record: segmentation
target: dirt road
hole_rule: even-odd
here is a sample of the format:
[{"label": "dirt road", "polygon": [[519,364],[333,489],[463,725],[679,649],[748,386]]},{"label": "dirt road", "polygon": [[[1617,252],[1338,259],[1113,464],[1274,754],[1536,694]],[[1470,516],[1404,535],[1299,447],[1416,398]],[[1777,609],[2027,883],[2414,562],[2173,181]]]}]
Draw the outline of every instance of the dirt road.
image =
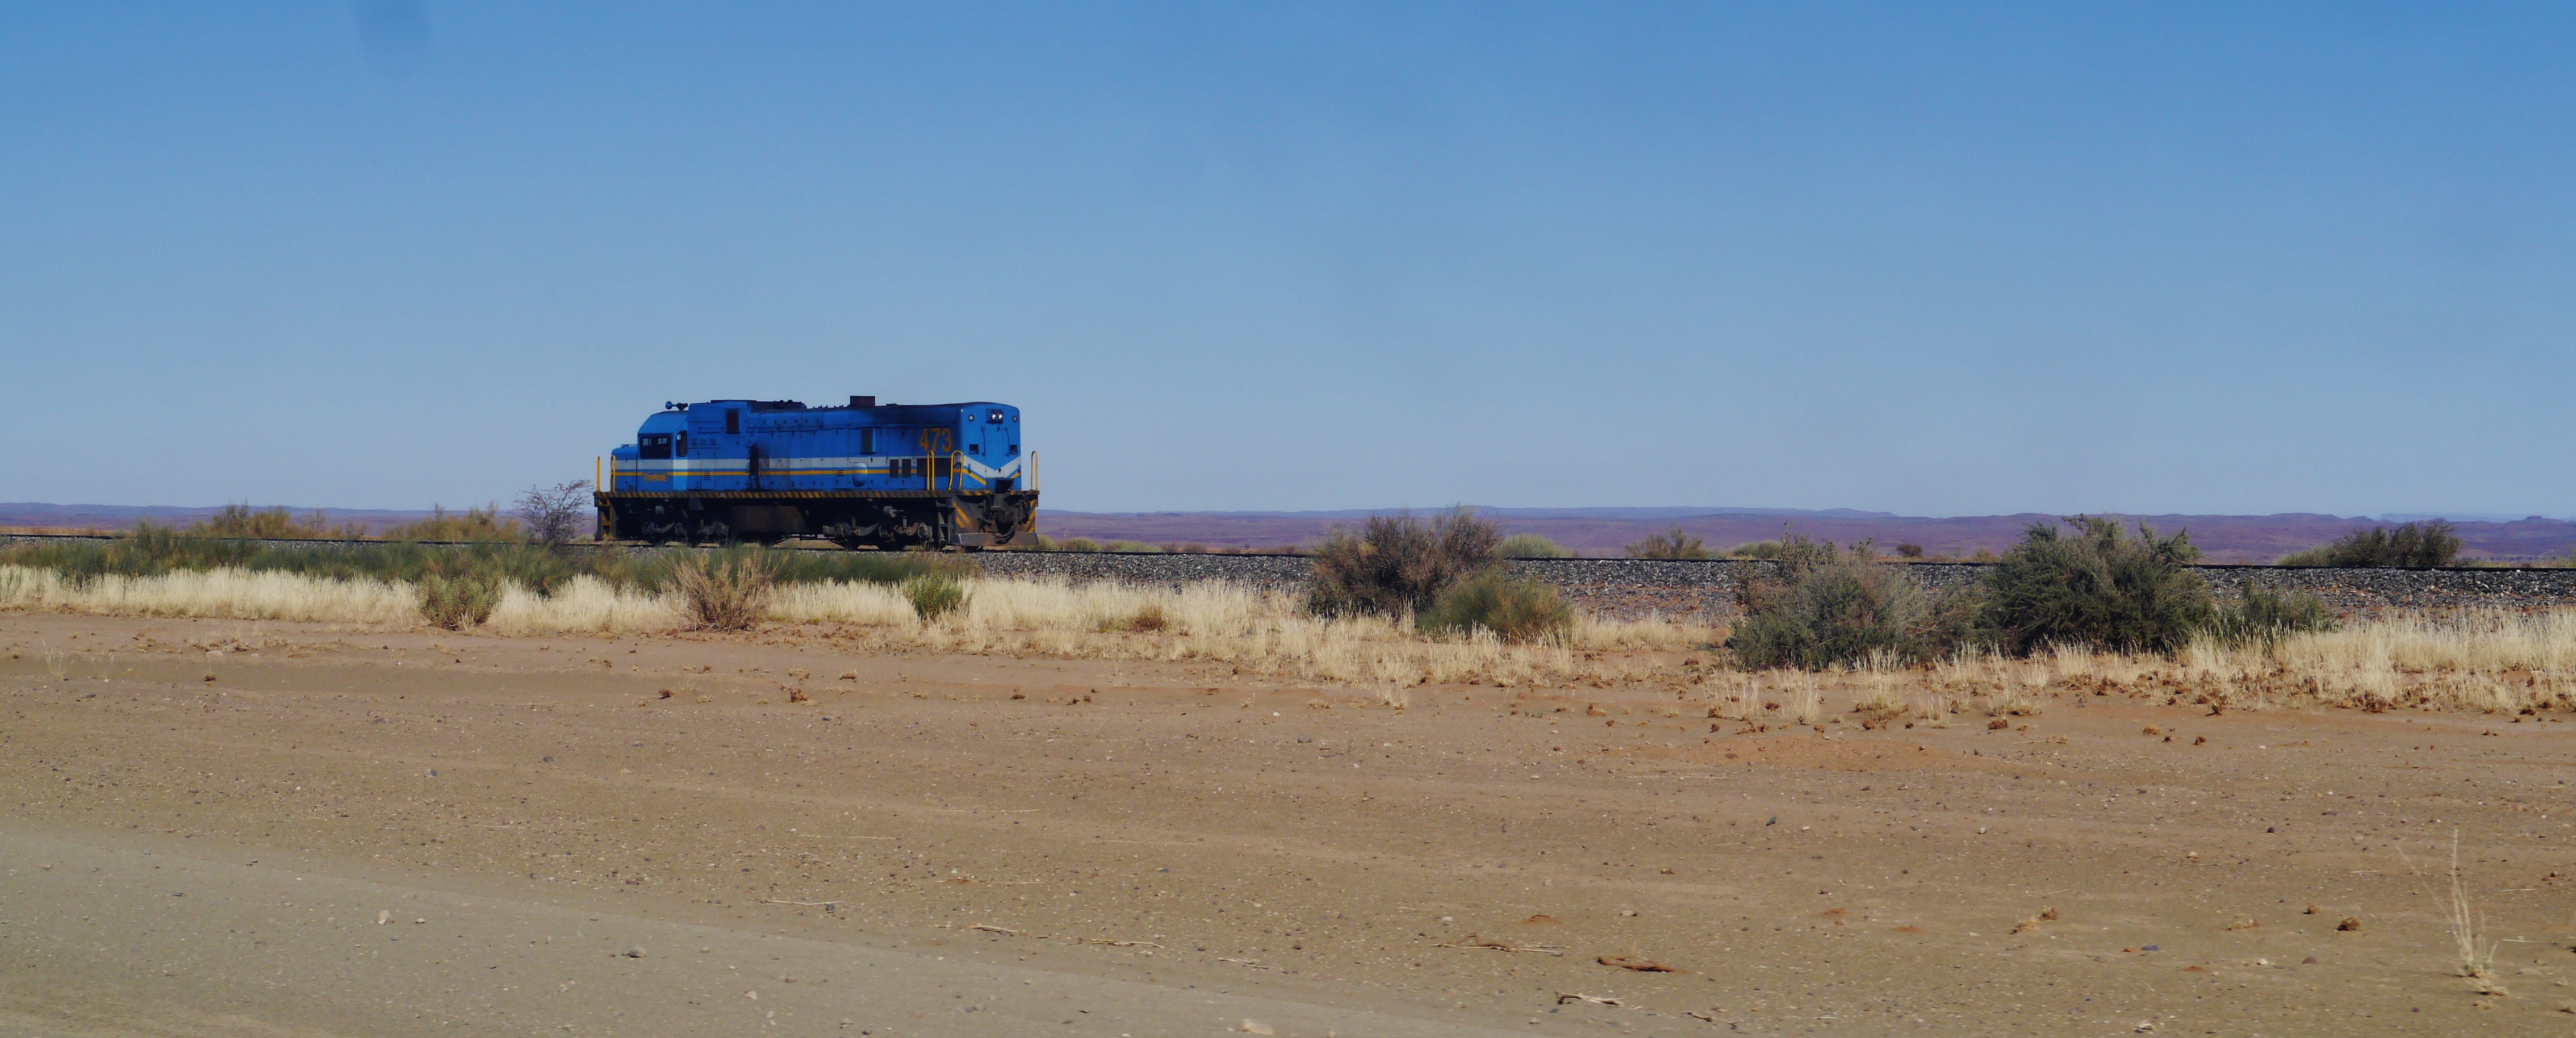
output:
[{"label": "dirt road", "polygon": [[[0,1033],[57,1034],[1450,1034],[2414,1034],[2574,1032],[2576,908],[2576,738],[2559,722],[2491,716],[2207,711],[2066,698],[1996,730],[1965,714],[1950,728],[1740,730],[1667,689],[1599,689],[1577,697],[1481,687],[1416,689],[1402,711],[1361,693],[1254,683],[1200,666],[977,657],[865,656],[812,632],[729,639],[499,639],[217,622],[13,615],[0,629]],[[2492,995],[2461,977],[2440,902],[2455,828],[2467,889],[2497,946]]]}]

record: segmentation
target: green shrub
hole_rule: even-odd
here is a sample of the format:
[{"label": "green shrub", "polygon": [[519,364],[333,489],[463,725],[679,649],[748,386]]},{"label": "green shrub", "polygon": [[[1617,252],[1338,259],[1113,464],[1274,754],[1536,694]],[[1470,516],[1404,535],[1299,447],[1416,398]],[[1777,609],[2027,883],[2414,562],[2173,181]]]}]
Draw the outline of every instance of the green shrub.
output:
[{"label": "green shrub", "polygon": [[2463,542],[2448,521],[2440,520],[2402,524],[2392,530],[2380,527],[2355,531],[2324,546],[2293,553],[2278,560],[2280,565],[2364,568],[2431,568],[2451,565],[2456,561]]},{"label": "green shrub", "polygon": [[1070,552],[1080,552],[1091,553],[1100,551],[1101,547],[1098,542],[1082,537],[1067,538],[1060,542],[1055,550]]},{"label": "green shrub", "polygon": [[1471,510],[1461,505],[1426,524],[1409,513],[1371,517],[1359,533],[1335,528],[1314,551],[1309,606],[1321,614],[1363,613],[1381,615],[1418,614],[1430,609],[1452,585],[1493,568],[1501,534],[1493,523],[1476,518]]},{"label": "green shrub", "polygon": [[924,574],[905,581],[902,587],[917,616],[924,622],[934,621],[963,607],[967,603],[968,593],[964,584],[953,576],[942,574]]},{"label": "green shrub", "polygon": [[419,610],[426,621],[435,626],[451,630],[461,630],[485,623],[501,598],[501,587],[488,576],[467,574],[452,578],[435,575],[424,576],[417,584],[420,598]]},{"label": "green shrub", "polygon": [[1527,643],[1562,640],[1572,630],[1574,611],[1553,586],[1534,580],[1508,578],[1493,569],[1461,581],[1439,596],[1431,608],[1417,615],[1417,628],[1429,634],[1465,634],[1481,628],[1508,642]]},{"label": "green shrub", "polygon": [[1164,553],[1164,547],[1137,541],[1115,540],[1102,546],[1101,550],[1112,552],[1147,553]]},{"label": "green shrub", "polygon": [[1511,535],[1502,540],[1494,552],[1499,558],[1560,558],[1573,557],[1575,553],[1551,539],[1537,534],[1521,533]]},{"label": "green shrub", "polygon": [[1781,563],[1778,576],[1739,583],[1738,598],[1745,611],[1726,643],[1744,666],[1759,668],[1788,667],[1815,669],[1855,664],[1875,656],[1919,661],[1952,646],[1966,626],[1956,604],[1926,592],[1904,568],[1876,563],[1874,546],[1865,540],[1845,554],[1829,541],[1814,541],[1794,534],[1775,547]]},{"label": "green shrub", "polygon": [[1730,551],[1730,555],[1740,558],[1769,559],[1777,557],[1781,547],[1778,541],[1764,541],[1739,545]]},{"label": "green shrub", "polygon": [[1701,538],[1689,535],[1678,526],[1669,531],[1653,534],[1624,546],[1627,557],[1643,559],[1703,559],[1713,557],[1713,553],[1706,547]]},{"label": "green shrub", "polygon": [[2208,582],[2185,565],[2199,555],[2184,532],[2163,539],[2141,524],[2136,538],[2127,537],[2117,521],[2080,515],[2063,521],[2076,529],[2071,535],[2050,523],[2033,524],[1987,575],[1980,623],[2004,651],[2018,656],[2059,644],[2136,652],[2172,652],[2216,621]]}]

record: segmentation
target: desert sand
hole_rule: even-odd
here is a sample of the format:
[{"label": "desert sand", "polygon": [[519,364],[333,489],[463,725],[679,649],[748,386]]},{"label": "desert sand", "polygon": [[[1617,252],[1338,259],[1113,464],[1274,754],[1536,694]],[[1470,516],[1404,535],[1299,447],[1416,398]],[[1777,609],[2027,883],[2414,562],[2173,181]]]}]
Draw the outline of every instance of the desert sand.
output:
[{"label": "desert sand", "polygon": [[[2236,709],[2057,693],[2026,716],[1864,729],[1835,691],[1823,726],[1723,721],[1664,686],[1536,690],[1469,685],[1416,687],[1399,710],[1379,691],[1241,676],[1220,665],[885,651],[808,626],[735,636],[501,637],[289,623],[8,614],[0,630],[0,1033],[38,1035],[1187,1035],[1636,1034],[2576,1034],[2575,735],[2551,715]],[[2463,887],[2495,952],[2491,980],[2464,979],[2446,914],[2454,832]]]}]

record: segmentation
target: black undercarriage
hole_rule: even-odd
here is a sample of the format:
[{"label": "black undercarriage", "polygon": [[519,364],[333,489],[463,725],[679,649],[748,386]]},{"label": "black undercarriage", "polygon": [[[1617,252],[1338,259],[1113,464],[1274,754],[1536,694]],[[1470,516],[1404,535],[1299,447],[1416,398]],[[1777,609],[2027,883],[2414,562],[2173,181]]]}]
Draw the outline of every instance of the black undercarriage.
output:
[{"label": "black undercarriage", "polygon": [[860,494],[787,491],[679,492],[595,492],[601,538],[657,543],[777,542],[791,538],[824,538],[853,549],[974,548],[1007,545],[1020,535],[1034,532],[1037,491],[993,492],[903,491]]}]

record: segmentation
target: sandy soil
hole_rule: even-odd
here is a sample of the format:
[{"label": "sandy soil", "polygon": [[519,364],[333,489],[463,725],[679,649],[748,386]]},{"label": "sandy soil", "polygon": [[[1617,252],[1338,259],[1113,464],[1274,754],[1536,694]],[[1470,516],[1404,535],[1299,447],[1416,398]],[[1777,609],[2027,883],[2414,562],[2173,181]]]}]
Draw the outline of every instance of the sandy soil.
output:
[{"label": "sandy soil", "polygon": [[[1253,683],[1207,667],[1001,657],[865,656],[812,631],[726,639],[506,639],[230,622],[9,615],[0,630],[0,1035],[1283,1034],[2571,1034],[2576,976],[2576,737],[2563,723],[2496,716],[2239,712],[2060,699],[2009,727],[1742,729],[1660,688],[1588,690],[1581,698],[1478,687],[1416,689],[1401,712],[1360,691]],[[2468,889],[2497,944],[2497,995],[2460,978],[2438,900],[2455,828]]]}]

